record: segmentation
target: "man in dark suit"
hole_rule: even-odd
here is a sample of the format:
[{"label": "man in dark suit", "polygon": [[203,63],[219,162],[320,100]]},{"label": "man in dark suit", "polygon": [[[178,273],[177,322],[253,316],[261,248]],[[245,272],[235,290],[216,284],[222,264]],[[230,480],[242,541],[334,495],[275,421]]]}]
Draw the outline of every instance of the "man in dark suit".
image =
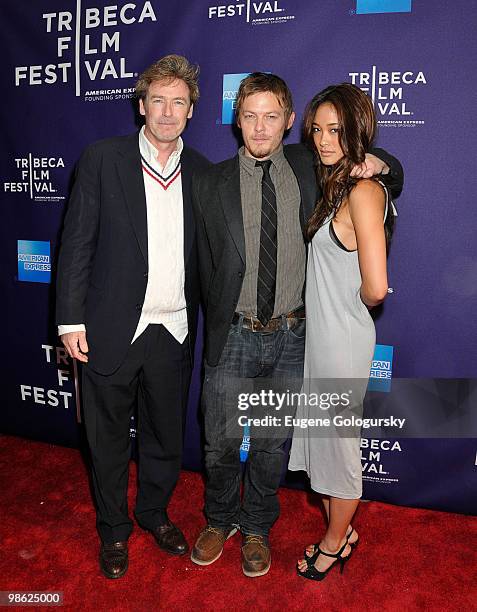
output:
[{"label": "man in dark suit", "polygon": [[187,552],[188,545],[181,531],[167,517],[167,506],[180,472],[184,426],[196,331],[199,296],[195,227],[191,203],[191,175],[208,164],[207,160],[194,150],[184,146],[180,136],[190,118],[199,95],[197,81],[198,69],[181,56],[169,55],[155,62],[140,76],[136,86],[140,112],[145,118],[145,126],[136,134],[99,141],[88,147],[80,159],[63,231],[58,270],[56,317],[61,338],[70,356],[83,362],[83,402],[84,420],[91,452],[93,481],[97,510],[97,528],[101,539],[100,568],[108,578],[118,578],[126,572],[128,565],[128,539],[133,525],[127,510],[128,467],[130,455],[130,417],[138,404],[138,486],[135,515],[140,526],[151,532],[162,550],[179,555]]},{"label": "man in dark suit", "polygon": [[[302,230],[319,198],[311,153],[301,145],[282,146],[283,133],[292,127],[294,116],[290,91],[282,79],[272,74],[254,73],[241,82],[236,103],[237,126],[241,129],[244,145],[235,157],[195,175],[193,183],[193,202],[197,223],[201,286],[205,308],[206,339],[203,402],[205,425],[207,478],[205,512],[208,524],[198,538],[190,556],[195,563],[208,566],[220,557],[225,541],[240,528],[243,536],[242,568],[245,575],[252,577],[265,575],[270,567],[269,531],[279,513],[277,493],[283,466],[284,446],[289,432],[285,429],[252,428],[242,501],[240,497],[241,474],[239,449],[240,439],[225,425],[237,418],[237,392],[249,390],[252,382],[262,378],[265,389],[300,385],[303,369],[305,314],[303,300],[306,253]],[[399,162],[381,150],[375,150],[354,172],[356,176],[387,175],[389,185],[398,189],[402,186],[402,171]]]}]

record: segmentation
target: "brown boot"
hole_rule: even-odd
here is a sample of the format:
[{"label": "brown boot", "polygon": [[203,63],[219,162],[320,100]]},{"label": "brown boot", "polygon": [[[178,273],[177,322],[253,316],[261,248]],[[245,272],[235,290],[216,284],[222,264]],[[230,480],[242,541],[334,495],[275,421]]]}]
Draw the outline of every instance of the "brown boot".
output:
[{"label": "brown boot", "polygon": [[271,565],[271,554],[267,538],[260,535],[244,535],[242,547],[242,565],[243,573],[249,577],[257,577],[267,574]]},{"label": "brown boot", "polygon": [[191,559],[194,563],[205,566],[213,563],[221,556],[223,549],[226,540],[233,536],[237,531],[236,527],[232,527],[228,529],[217,528],[207,525],[200,534],[191,553]]}]

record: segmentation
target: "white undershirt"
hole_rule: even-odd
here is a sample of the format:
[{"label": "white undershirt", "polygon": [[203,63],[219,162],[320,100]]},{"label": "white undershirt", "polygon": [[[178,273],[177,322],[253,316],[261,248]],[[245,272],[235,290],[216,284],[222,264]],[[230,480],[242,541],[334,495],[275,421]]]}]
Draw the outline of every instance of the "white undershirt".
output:
[{"label": "white undershirt", "polygon": [[[165,166],[161,167],[157,160],[158,152],[145,136],[143,126],[139,135],[139,147],[142,159],[147,212],[148,258],[148,279],[145,297],[138,325],[131,342],[135,341],[150,324],[163,324],[178,342],[182,343],[186,337],[188,332],[186,303],[184,289],[185,278],[184,255],[184,239],[182,185],[179,162],[183,146],[182,138],[178,138],[176,150],[169,157]],[[85,325],[58,325],[58,335],[75,331],[85,331]]]}]

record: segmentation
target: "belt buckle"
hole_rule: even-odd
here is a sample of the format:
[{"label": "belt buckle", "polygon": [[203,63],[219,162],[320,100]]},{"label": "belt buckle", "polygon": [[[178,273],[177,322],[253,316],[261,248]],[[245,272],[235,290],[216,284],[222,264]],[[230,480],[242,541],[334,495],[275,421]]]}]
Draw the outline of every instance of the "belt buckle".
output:
[{"label": "belt buckle", "polygon": [[250,317],[251,324],[251,328],[252,332],[259,332],[260,330],[259,328],[255,329],[255,325],[257,322],[257,325],[262,325],[259,320],[260,319],[256,318],[252,315]]}]

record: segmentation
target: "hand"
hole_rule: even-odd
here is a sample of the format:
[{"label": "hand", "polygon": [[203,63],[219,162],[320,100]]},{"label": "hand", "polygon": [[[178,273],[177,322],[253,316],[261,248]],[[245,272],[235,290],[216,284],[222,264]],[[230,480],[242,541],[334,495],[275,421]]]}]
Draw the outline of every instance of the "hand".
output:
[{"label": "hand", "polygon": [[365,161],[360,164],[356,164],[350,174],[350,176],[357,178],[370,178],[376,175],[383,174],[387,174],[389,171],[389,167],[379,158],[369,153],[367,153],[365,157]]},{"label": "hand", "polygon": [[72,332],[61,335],[60,338],[64,345],[69,356],[78,360],[87,364],[88,358],[86,354],[89,350],[86,338],[86,332],[82,331]]}]

